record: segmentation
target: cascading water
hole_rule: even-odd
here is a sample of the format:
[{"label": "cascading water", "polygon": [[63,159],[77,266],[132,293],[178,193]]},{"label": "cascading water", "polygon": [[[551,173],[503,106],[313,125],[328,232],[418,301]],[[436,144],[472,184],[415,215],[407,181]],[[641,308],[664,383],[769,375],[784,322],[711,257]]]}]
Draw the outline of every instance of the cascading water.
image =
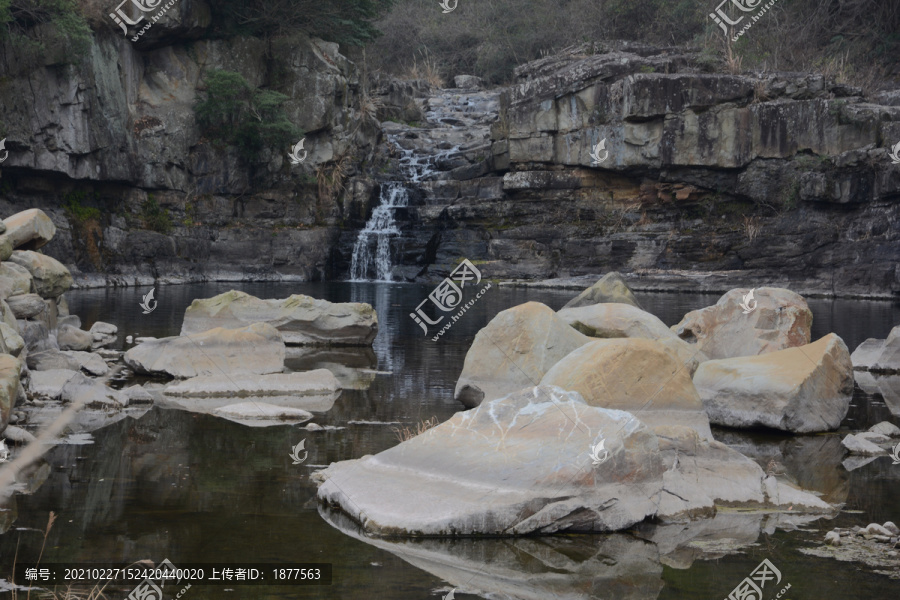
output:
[{"label": "cascading water", "polygon": [[375,281],[392,282],[392,269],[391,240],[401,234],[395,219],[395,209],[408,207],[409,197],[408,185],[418,183],[435,172],[432,165],[436,160],[457,150],[457,148],[432,156],[418,156],[411,150],[407,150],[398,145],[403,155],[399,161],[402,172],[406,177],[406,181],[390,181],[382,184],[378,206],[374,209],[371,217],[359,234],[354,246],[352,254],[350,274],[351,281],[370,281],[369,273],[374,271]]}]

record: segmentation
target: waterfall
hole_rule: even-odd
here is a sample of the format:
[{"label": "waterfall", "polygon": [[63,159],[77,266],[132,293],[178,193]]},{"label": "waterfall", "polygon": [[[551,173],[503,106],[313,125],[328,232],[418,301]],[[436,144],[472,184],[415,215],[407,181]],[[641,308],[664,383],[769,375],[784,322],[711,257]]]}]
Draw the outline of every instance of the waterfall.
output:
[{"label": "waterfall", "polygon": [[[359,234],[353,249],[350,274],[352,281],[366,281],[370,270],[374,267],[375,281],[391,281],[392,262],[391,257],[391,238],[400,234],[394,216],[394,209],[407,206],[409,199],[408,191],[403,182],[387,182],[382,185],[379,205],[374,209],[371,217]],[[374,257],[372,251],[373,241],[375,246]]]}]

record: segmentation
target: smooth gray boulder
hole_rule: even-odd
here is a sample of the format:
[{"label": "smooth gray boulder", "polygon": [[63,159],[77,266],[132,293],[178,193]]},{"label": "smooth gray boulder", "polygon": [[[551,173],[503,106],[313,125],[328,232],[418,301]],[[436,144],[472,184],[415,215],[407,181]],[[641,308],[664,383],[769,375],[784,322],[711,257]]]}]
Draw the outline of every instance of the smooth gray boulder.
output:
[{"label": "smooth gray boulder", "polygon": [[463,369],[455,388],[455,398],[468,408],[476,406],[485,400],[493,400],[524,388],[536,385],[552,366],[576,349],[592,341],[592,339],[576,331],[547,306],[536,302],[529,302],[498,313],[476,336],[465,358]]},{"label": "smooth gray boulder", "polygon": [[22,361],[8,354],[0,354],[0,433],[3,433],[9,422],[9,418],[12,408],[15,404],[20,385],[20,378],[23,366]]},{"label": "smooth gray boulder", "polygon": [[0,296],[4,299],[17,295],[27,294],[32,292],[32,277],[30,272],[24,267],[14,263],[5,261],[0,263]]},{"label": "smooth gray boulder", "polygon": [[26,361],[29,368],[34,371],[45,371],[55,369],[65,369],[75,371],[82,370],[94,376],[102,376],[108,373],[110,367],[100,356],[94,353],[78,351],[62,351],[51,349],[46,351],[32,353],[27,356]]},{"label": "smooth gray boulder", "polygon": [[164,392],[168,395],[186,397],[227,397],[303,395],[328,395],[336,393],[342,388],[334,375],[326,369],[318,369],[313,371],[290,373],[279,373],[264,375],[232,374],[226,377],[220,374],[212,376],[201,376],[183,380],[168,386]]},{"label": "smooth gray boulder", "polygon": [[44,351],[50,349],[59,349],[56,336],[51,334],[49,329],[44,323],[28,320],[17,320],[17,328],[24,342],[28,353]]},{"label": "smooth gray boulder", "polygon": [[797,433],[823,432],[836,430],[847,413],[853,392],[853,371],[848,350],[842,339],[834,334],[828,334],[816,342],[800,347],[754,356],[708,361],[701,364],[693,378],[711,423],[728,427],[749,428],[762,426]]},{"label": "smooth gray boulder", "polygon": [[887,421],[883,421],[869,428],[868,432],[876,433],[889,438],[896,437],[900,437],[900,428],[893,424]]},{"label": "smooth gray boulder", "polygon": [[32,287],[34,292],[43,298],[50,299],[60,296],[72,286],[73,279],[69,271],[62,263],[51,257],[38,252],[17,250],[10,256],[10,261],[26,269],[32,275]]},{"label": "smooth gray boulder", "polygon": [[30,375],[30,391],[35,395],[52,399],[60,399],[63,388],[67,382],[79,374],[78,370],[72,369],[63,369],[59,368],[39,371],[32,371]]},{"label": "smooth gray boulder", "polygon": [[878,456],[887,454],[887,451],[870,441],[857,435],[849,434],[842,439],[842,445],[852,454],[867,456]]},{"label": "smooth gray boulder", "polygon": [[28,250],[36,250],[51,241],[56,231],[56,227],[50,218],[41,209],[33,208],[15,214],[3,220],[6,229],[5,234],[12,244],[13,248]]},{"label": "smooth gray boulder", "polygon": [[25,294],[7,297],[6,301],[8,305],[17,319],[26,319],[34,317],[47,309],[43,299],[38,294]]},{"label": "smooth gray boulder", "polygon": [[4,322],[0,322],[0,337],[2,337],[3,346],[5,347],[6,352],[14,356],[18,357],[25,346],[25,341],[18,333],[17,328],[11,327]]},{"label": "smooth gray boulder", "polygon": [[77,373],[66,381],[61,390],[59,398],[65,402],[81,403],[88,408],[120,408],[128,405],[128,397],[124,394],[107,386],[102,383],[87,377],[78,371]]},{"label": "smooth gray boulder", "polygon": [[129,399],[129,406],[140,404],[153,404],[154,400],[153,396],[146,389],[139,385],[132,385],[122,390],[122,393]]},{"label": "smooth gray boulder", "polygon": [[66,350],[85,351],[92,349],[93,336],[88,332],[76,328],[69,325],[58,326],[57,337],[57,342],[60,350]]},{"label": "smooth gray boulder", "polygon": [[164,374],[177,378],[189,378],[203,375],[222,377],[241,373],[262,374],[277,373],[283,370],[285,347],[280,334],[270,324],[256,323],[239,329],[218,328],[188,336],[175,336],[144,342],[126,352],[123,358],[126,364],[138,373]]},{"label": "smooth gray boulder", "polygon": [[115,343],[117,339],[117,326],[101,321],[96,321],[91,327],[89,331],[92,337],[92,349],[100,348]]},{"label": "smooth gray boulder", "polygon": [[[809,344],[811,337],[812,313],[802,296],[786,289],[762,287],[754,290],[742,289],[731,290],[721,297],[715,305],[690,312],[676,325],[671,328],[680,338],[694,345],[710,359],[720,359],[757,355]],[[754,299],[749,299],[748,294],[753,291]]]},{"label": "smooth gray boulder", "polygon": [[620,303],[643,309],[619,272],[610,272],[566,304],[563,309],[577,308],[602,303]]},{"label": "smooth gray boulder", "polygon": [[864,341],[855,349],[851,355],[851,361],[855,370],[870,370],[874,365],[880,356],[883,349],[884,343],[884,339],[869,338]]},{"label": "smooth gray boulder", "polygon": [[269,324],[279,331],[285,343],[290,345],[355,346],[367,346],[372,344],[378,329],[377,315],[371,305],[363,303],[333,303],[303,295],[293,295],[288,298],[264,300],[239,291],[233,290],[211,298],[194,300],[185,313],[180,335],[190,335],[218,327],[233,329],[259,322]]},{"label": "smooth gray boulder", "polygon": [[890,332],[886,339],[882,340],[873,338],[867,339],[856,348],[851,356],[854,369],[876,373],[889,374],[900,373],[900,326],[896,326]]}]

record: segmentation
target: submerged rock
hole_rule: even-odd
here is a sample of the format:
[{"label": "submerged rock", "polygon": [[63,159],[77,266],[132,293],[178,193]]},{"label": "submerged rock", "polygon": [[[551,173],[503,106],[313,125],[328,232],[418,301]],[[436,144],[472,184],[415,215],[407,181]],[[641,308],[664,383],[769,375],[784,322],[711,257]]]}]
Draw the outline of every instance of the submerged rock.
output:
[{"label": "submerged rock", "polygon": [[566,390],[578,392],[589,405],[629,412],[652,428],[659,426],[683,425],[692,429],[703,439],[712,439],[709,422],[699,395],[692,382],[689,370],[656,341],[636,338],[594,341],[576,349],[554,365],[541,380],[541,385],[556,386]]},{"label": "submerged rock", "polygon": [[593,285],[568,302],[562,309],[578,308],[603,303],[621,303],[640,309],[642,308],[619,272],[611,272],[604,276]]},{"label": "submerged rock", "polygon": [[53,222],[41,209],[32,208],[15,214],[3,220],[5,227],[5,235],[10,241],[14,249],[36,250],[50,242],[56,232],[56,228]]},{"label": "submerged rock", "polygon": [[694,376],[693,380],[712,423],[729,427],[744,428],[761,426],[798,433],[829,431],[836,430],[848,412],[853,390],[853,373],[848,351],[842,339],[834,334],[830,334],[811,344],[756,356],[707,361],[701,364]]},{"label": "submerged rock", "polygon": [[285,299],[263,300],[239,291],[233,290],[208,299],[196,299],[186,310],[180,335],[188,335],[205,331],[217,327],[232,329],[259,322],[269,324],[278,330],[286,344],[297,345],[333,345],[362,346],[371,345],[378,331],[377,315],[371,305],[363,303],[333,303],[303,295],[293,295]]},{"label": "submerged rock", "polygon": [[723,295],[715,305],[690,312],[672,329],[681,339],[693,344],[711,359],[720,359],[758,355],[809,344],[811,337],[812,314],[805,300],[798,294],[786,289],[765,287],[753,290],[756,304],[748,300],[748,308],[754,309],[746,315],[742,306],[745,296],[752,290],[744,289],[734,289]]},{"label": "submerged rock", "polygon": [[493,400],[524,388],[536,385],[551,367],[571,352],[592,340],[572,328],[550,308],[538,302],[529,302],[498,313],[476,336],[466,356],[463,369],[455,388],[455,398],[468,408],[476,406],[485,400]]},{"label": "submerged rock", "polygon": [[336,393],[341,387],[334,375],[329,370],[319,369],[313,371],[294,373],[280,373],[264,375],[232,374],[226,377],[221,375],[196,377],[178,382],[167,387],[165,391],[167,395],[187,397],[232,397],[255,396],[312,395],[328,395]]},{"label": "submerged rock", "polygon": [[270,324],[256,323],[239,329],[218,328],[188,336],[175,336],[145,342],[127,351],[123,358],[128,366],[139,373],[162,374],[177,378],[189,378],[203,375],[221,377],[242,373],[261,374],[279,373],[283,370],[285,347],[280,335]]}]

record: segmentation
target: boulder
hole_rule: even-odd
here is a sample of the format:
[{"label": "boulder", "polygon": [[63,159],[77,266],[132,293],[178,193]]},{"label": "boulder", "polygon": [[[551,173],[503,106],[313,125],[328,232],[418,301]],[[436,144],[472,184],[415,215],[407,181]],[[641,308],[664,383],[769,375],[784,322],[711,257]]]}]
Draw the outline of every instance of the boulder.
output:
[{"label": "boulder", "polygon": [[476,406],[484,400],[494,400],[521,389],[535,386],[551,367],[571,352],[592,340],[576,331],[547,306],[536,302],[529,302],[498,313],[476,336],[465,358],[463,369],[455,389],[455,398],[468,408]]},{"label": "boulder", "polygon": [[142,343],[126,352],[123,358],[128,366],[139,373],[162,374],[177,378],[189,378],[204,375],[221,377],[225,375],[233,377],[235,373],[267,374],[281,372],[283,368],[285,349],[281,336],[275,328],[265,323],[257,323],[238,329],[217,328],[193,335],[168,337]]},{"label": "boulder", "polygon": [[[319,502],[341,509],[372,535],[427,536],[516,535],[536,533],[615,531],[626,528],[656,513],[653,498],[661,490],[663,467],[654,433],[628,413],[588,406],[577,394],[543,386],[522,390],[501,399],[484,402],[472,410],[456,413],[451,419],[375,456],[335,463],[317,473]],[[589,450],[603,441],[610,458],[594,467]]]},{"label": "boulder", "polygon": [[[31,371],[46,371],[60,369],[75,371],[81,370],[81,363],[73,356],[69,356],[77,353],[73,351],[63,352],[54,349],[50,349],[39,352],[29,353],[26,359],[26,364]],[[89,354],[87,353],[78,353],[79,354]]]},{"label": "boulder", "polygon": [[32,371],[30,374],[30,391],[37,396],[53,399],[60,399],[63,388],[68,381],[80,373],[75,369],[64,369],[60,368],[38,371]]},{"label": "boulder", "polygon": [[56,231],[56,227],[52,221],[42,210],[34,208],[17,213],[3,220],[6,227],[5,234],[12,243],[13,248],[25,250],[35,250],[47,244],[53,237]]},{"label": "boulder", "polygon": [[712,440],[709,421],[687,367],[676,359],[657,342],[637,337],[593,341],[575,350],[554,365],[541,380],[541,385],[555,386],[578,393],[589,405],[609,409],[627,411],[652,428],[679,425],[693,429],[701,439]]},{"label": "boulder", "polygon": [[0,337],[2,337],[3,345],[8,353],[14,356],[18,357],[25,346],[25,341],[19,334],[16,327],[11,327],[4,322],[0,322]]},{"label": "boulder", "polygon": [[37,294],[30,293],[7,297],[6,301],[16,319],[26,319],[34,317],[47,309],[47,306],[42,298]]},{"label": "boulder", "polygon": [[564,308],[556,314],[581,333],[593,338],[640,338],[660,341],[682,364],[688,364],[690,374],[694,373],[697,366],[707,358],[697,347],[686,342],[680,338],[658,318],[651,314],[633,306],[621,303],[602,303],[576,308]]},{"label": "boulder", "polygon": [[76,328],[80,329],[82,325],[81,319],[76,315],[66,315],[58,318],[57,322],[58,326],[66,325],[70,325]]},{"label": "boulder", "polygon": [[49,329],[44,323],[27,320],[17,320],[17,328],[24,341],[28,353],[44,351],[50,349],[59,349],[55,336],[51,336]]},{"label": "boulder", "polygon": [[79,351],[90,350],[92,347],[93,338],[90,333],[76,328],[70,325],[63,325],[58,328],[57,337],[57,341],[58,345],[61,350],[74,350]]},{"label": "boulder", "polygon": [[886,372],[891,373],[896,372],[900,372],[900,325],[893,328],[885,340],[880,353],[874,363],[869,370],[876,372]]},{"label": "boulder", "polygon": [[269,404],[261,402],[245,402],[229,405],[215,409],[213,414],[245,425],[254,426],[282,425],[290,423],[301,423],[309,420],[313,417],[312,413],[302,409]]},{"label": "boulder", "polygon": [[14,249],[12,242],[9,236],[0,234],[0,261],[5,261],[11,256]]},{"label": "boulder", "polygon": [[[803,298],[798,294],[786,289],[765,287],[752,290],[734,289],[723,295],[715,305],[690,312],[672,330],[682,339],[697,346],[709,359],[718,359],[757,355],[809,344],[811,337],[812,314]],[[741,305],[749,291],[754,292],[755,306],[751,300],[746,306],[754,309],[747,315]]]},{"label": "boulder", "polygon": [[121,392],[108,387],[102,383],[87,377],[78,371],[64,383],[60,395],[61,400],[75,404],[81,404],[89,408],[120,408],[128,405],[128,397]]},{"label": "boulder", "polygon": [[16,250],[10,258],[10,261],[24,268],[31,274],[33,291],[43,298],[49,299],[58,297],[70,288],[73,283],[73,279],[69,271],[62,263],[51,257],[37,252]]},{"label": "boulder", "polygon": [[11,296],[31,293],[32,289],[32,277],[30,272],[24,267],[14,263],[5,261],[0,264],[0,297],[5,299]]},{"label": "boulder", "polygon": [[0,321],[6,324],[13,329],[17,330],[16,318],[8,304],[5,300],[0,299]]},{"label": "boulder", "polygon": [[873,338],[868,338],[855,349],[851,355],[851,361],[855,370],[869,370],[873,366],[880,356],[883,349],[885,340]]},{"label": "boulder", "polygon": [[889,438],[896,437],[900,437],[900,428],[893,424],[887,421],[883,421],[869,428],[868,432],[876,433]]},{"label": "boulder", "polygon": [[113,344],[117,339],[117,326],[101,321],[96,321],[91,327],[89,331],[92,337],[92,348],[95,349]]},{"label": "boulder", "polygon": [[146,389],[139,385],[132,385],[122,390],[122,393],[129,399],[129,406],[139,404],[153,404],[154,400],[153,396]]},{"label": "boulder", "polygon": [[22,362],[15,357],[8,354],[0,354],[0,433],[3,433],[9,422],[10,413],[15,403],[19,387],[19,380],[22,370]]},{"label": "boulder", "polygon": [[180,335],[190,335],[218,327],[233,329],[259,322],[269,324],[278,330],[287,345],[343,345],[348,346],[371,345],[377,333],[378,327],[377,316],[371,305],[363,303],[333,303],[303,295],[294,295],[282,300],[273,299],[263,300],[242,292],[233,290],[208,299],[196,299],[186,310]]},{"label": "boulder", "polygon": [[109,366],[104,359],[92,352],[70,351],[61,351],[60,354],[67,359],[74,360],[80,369],[91,375],[98,376],[106,375],[109,371]]},{"label": "boulder", "polygon": [[168,395],[186,397],[230,397],[261,396],[306,395],[330,395],[340,390],[340,385],[334,375],[326,369],[319,369],[312,371],[297,373],[281,373],[262,375],[235,374],[225,377],[221,375],[193,377],[168,386],[164,392]]},{"label": "boulder", "polygon": [[611,272],[604,276],[593,285],[568,302],[562,309],[576,308],[601,303],[620,303],[630,305],[638,309],[642,308],[619,272]]},{"label": "boulder", "polygon": [[853,390],[853,373],[848,350],[842,339],[834,334],[828,334],[816,342],[803,346],[755,356],[708,361],[701,364],[694,376],[694,383],[713,424],[738,428],[765,427],[798,433],[822,432],[836,430],[848,412]]},{"label": "boulder", "polygon": [[852,454],[867,456],[877,456],[887,454],[887,451],[870,441],[853,434],[847,434],[842,441],[842,445]]}]

